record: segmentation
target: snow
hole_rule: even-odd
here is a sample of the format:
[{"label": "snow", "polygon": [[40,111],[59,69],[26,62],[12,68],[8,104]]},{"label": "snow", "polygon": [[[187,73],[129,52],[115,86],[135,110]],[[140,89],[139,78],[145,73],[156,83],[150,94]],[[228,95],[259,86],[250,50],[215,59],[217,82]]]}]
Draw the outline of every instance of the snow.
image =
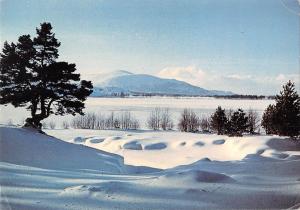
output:
[{"label": "snow", "polygon": [[142,145],[136,141],[131,141],[129,142],[124,144],[121,148],[123,148],[129,150],[142,150]]},{"label": "snow", "polygon": [[138,131],[108,131],[62,129],[52,130],[44,130],[48,135],[41,134],[29,129],[5,126],[0,126],[0,183],[1,187],[0,208],[5,209],[275,209],[298,208],[300,204],[300,143],[276,136],[256,136],[232,137],[204,134],[182,133],[175,131],[164,132]]},{"label": "snow", "polygon": [[[138,166],[145,166],[164,169],[175,167],[181,165],[190,164],[201,159],[206,158],[219,161],[232,161],[241,160],[249,154],[259,154],[266,157],[278,158],[287,155],[300,155],[300,150],[293,142],[287,141],[283,138],[262,135],[258,136],[230,137],[224,135],[208,134],[186,133],[174,131],[151,131],[147,130],[131,131],[105,130],[101,131],[93,130],[84,130],[76,129],[62,130],[58,129],[56,130],[45,130],[50,134],[69,142],[82,144],[86,146],[123,156],[126,164]],[[78,138],[83,139],[102,139],[97,143],[86,140],[81,142],[76,141]],[[283,149],[287,151],[280,151]]]},{"label": "snow", "polygon": [[124,162],[122,157],[81,145],[72,144],[52,137],[41,134],[33,130],[10,127],[0,127],[0,144],[1,148],[0,159],[4,162],[35,167],[59,170],[97,170],[102,172],[115,173],[124,171]]}]

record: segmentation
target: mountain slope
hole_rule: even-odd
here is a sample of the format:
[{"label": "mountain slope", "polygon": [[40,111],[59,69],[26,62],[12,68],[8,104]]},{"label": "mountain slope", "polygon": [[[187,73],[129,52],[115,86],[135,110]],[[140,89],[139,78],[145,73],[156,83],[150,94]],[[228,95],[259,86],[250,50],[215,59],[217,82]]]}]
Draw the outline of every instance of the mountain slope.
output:
[{"label": "mountain slope", "polygon": [[208,90],[203,88],[195,86],[185,82],[174,79],[165,79],[150,75],[144,74],[133,74],[129,72],[125,71],[118,71],[114,72],[108,76],[105,75],[101,76],[95,76],[91,79],[94,85],[94,91],[93,96],[101,96],[119,94],[123,93],[128,94],[148,94],[171,95],[198,96],[223,95],[230,95],[234,93],[222,91]]}]

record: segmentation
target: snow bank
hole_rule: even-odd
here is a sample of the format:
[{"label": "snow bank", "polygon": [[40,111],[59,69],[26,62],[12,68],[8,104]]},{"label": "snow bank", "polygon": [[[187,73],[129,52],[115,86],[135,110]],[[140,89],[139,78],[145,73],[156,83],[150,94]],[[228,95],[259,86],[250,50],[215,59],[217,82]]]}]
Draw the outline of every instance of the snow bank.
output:
[{"label": "snow bank", "polygon": [[[67,141],[71,139],[71,142],[78,143],[94,148],[123,156],[126,164],[138,166],[144,166],[163,169],[171,168],[180,165],[185,165],[190,164],[204,158],[208,158],[214,161],[232,161],[243,160],[247,155],[257,154],[263,157],[273,157],[277,159],[286,159],[293,155],[300,155],[299,143],[281,137],[269,136],[255,136],[233,137],[223,136],[212,134],[206,134],[186,133],[174,131],[165,131],[156,132],[143,130],[139,131],[112,131],[75,130],[69,129],[68,131],[62,130],[48,130],[51,134]],[[78,138],[87,140],[79,142],[75,140]]]},{"label": "snow bank", "polygon": [[[95,170],[110,173],[120,173],[124,170],[123,158],[118,155],[98,150],[81,145],[72,144],[58,139],[56,138],[39,133],[34,130],[12,127],[6,127],[0,126],[0,161],[20,165],[49,169],[56,169],[63,170],[67,169],[78,170]],[[76,142],[84,142],[82,139],[76,138]]]},{"label": "snow bank", "polygon": [[[25,129],[0,127],[0,172],[0,184],[1,188],[0,209],[61,209],[65,210],[76,209],[202,209],[276,209],[299,208],[300,202],[299,192],[300,188],[300,157],[297,143],[293,143],[282,138],[275,138],[271,136],[261,136],[237,138],[231,138],[224,136],[191,134],[175,132],[157,132],[143,131],[139,132],[78,130],[55,130],[52,134],[60,138],[70,140],[73,144]],[[102,147],[106,150],[122,155],[127,161],[139,166],[124,165],[120,156],[101,151]],[[139,145],[143,150],[123,149],[124,144]],[[214,140],[225,139],[224,144],[213,144]],[[169,169],[161,170],[145,166],[152,166],[159,168],[168,167]],[[162,145],[166,145],[165,149],[156,149]],[[202,146],[196,145],[199,141],[203,142]],[[81,137],[79,141],[73,141],[77,137]],[[124,169],[126,174],[118,173]],[[146,150],[149,145],[154,149]]]},{"label": "snow bank", "polygon": [[167,146],[167,144],[163,143],[156,143],[152,144],[146,145],[144,149],[147,150],[161,150],[166,148]]},{"label": "snow bank", "polygon": [[223,139],[219,140],[214,140],[212,143],[216,145],[220,145],[225,143],[225,140]]},{"label": "snow bank", "polygon": [[142,150],[142,145],[136,141],[132,141],[130,142],[129,142],[123,145],[124,150],[125,149],[132,150]]},{"label": "snow bank", "polygon": [[172,172],[162,176],[163,177],[159,177],[162,178],[165,182],[167,178],[168,181],[174,180],[177,182],[189,182],[194,183],[194,184],[198,182],[217,183],[233,183],[237,181],[232,178],[224,174],[220,173],[206,171],[194,169],[184,171],[176,172]]}]

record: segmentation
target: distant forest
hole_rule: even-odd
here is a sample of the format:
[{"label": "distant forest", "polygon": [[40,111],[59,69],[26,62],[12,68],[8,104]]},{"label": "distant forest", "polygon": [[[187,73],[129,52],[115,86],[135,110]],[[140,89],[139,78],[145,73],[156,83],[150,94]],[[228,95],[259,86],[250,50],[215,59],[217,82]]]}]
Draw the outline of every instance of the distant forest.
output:
[{"label": "distant forest", "polygon": [[145,93],[133,92],[129,94],[130,93],[126,93],[120,92],[122,93],[112,93],[111,95],[99,96],[96,97],[120,97],[122,98],[131,96],[138,97],[152,97],[156,96],[169,97],[211,97],[215,98],[234,99],[251,99],[255,100],[270,99],[275,99],[275,94],[274,96],[256,95],[244,95],[240,94],[226,95],[212,95],[208,96],[194,95],[173,94],[152,93]]}]

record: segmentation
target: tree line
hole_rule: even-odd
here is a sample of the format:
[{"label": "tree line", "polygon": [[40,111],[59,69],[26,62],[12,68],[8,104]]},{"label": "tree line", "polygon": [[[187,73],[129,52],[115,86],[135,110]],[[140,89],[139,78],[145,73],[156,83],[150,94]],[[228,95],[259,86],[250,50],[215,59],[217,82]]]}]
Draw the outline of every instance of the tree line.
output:
[{"label": "tree line", "polygon": [[89,113],[85,114],[87,115],[79,116],[73,118],[70,124],[72,128],[79,129],[96,129],[100,130],[107,129],[118,129],[127,130],[131,129],[135,130],[139,128],[140,128],[140,124],[138,120],[129,112],[126,112],[128,111],[117,114],[116,115],[113,111],[110,115],[106,116],[101,114]]},{"label": "tree line", "polygon": [[250,110],[246,113],[241,109],[237,109],[236,111],[223,109],[220,105],[209,119],[199,119],[193,111],[188,109],[184,110],[181,116],[179,124],[179,130],[187,132],[197,132],[200,125],[203,131],[214,132],[220,135],[241,136],[245,133],[254,134],[258,133],[260,126],[262,126],[267,134],[273,134],[281,136],[288,136],[296,139],[300,137],[300,98],[295,88],[295,84],[289,80],[283,87],[283,90],[279,94],[275,96],[275,104],[269,105],[264,112],[262,118],[261,123],[257,112]]}]

